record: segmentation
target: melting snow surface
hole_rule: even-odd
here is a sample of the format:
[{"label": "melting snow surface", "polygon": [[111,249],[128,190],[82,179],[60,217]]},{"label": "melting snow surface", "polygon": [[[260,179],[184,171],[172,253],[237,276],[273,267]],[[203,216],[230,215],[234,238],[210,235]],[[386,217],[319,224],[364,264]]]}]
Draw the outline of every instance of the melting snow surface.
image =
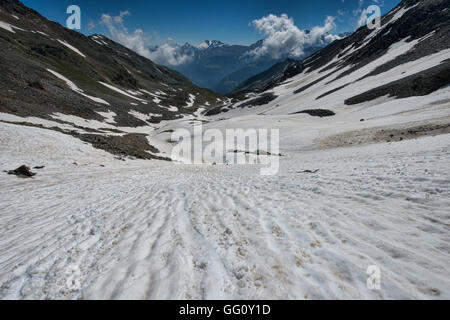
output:
[{"label": "melting snow surface", "polygon": [[[0,258],[0,299],[208,299],[450,299],[448,220],[450,197],[448,164],[450,136],[444,135],[394,143],[309,152],[294,152],[282,161],[279,175],[272,178],[260,177],[259,166],[189,166],[158,161],[115,161],[112,155],[59,132],[0,123],[1,141],[0,166],[9,170],[25,163],[46,166],[34,179],[28,180],[6,175],[0,180],[0,226],[0,244],[4,249]],[[366,286],[368,266],[378,265],[382,273],[381,290],[370,291]],[[68,273],[76,267],[80,290],[66,290]],[[315,174],[300,173],[307,169],[321,169]],[[25,202],[18,194],[27,194]]]},{"label": "melting snow surface", "polygon": [[[107,118],[105,122],[94,120],[88,119],[84,119],[84,118],[72,115],[59,113],[55,113],[51,115],[52,118],[64,121],[76,125],[76,126],[95,130],[103,128],[104,129],[117,129],[117,127],[113,125],[112,125],[113,120],[109,122]],[[112,113],[107,116],[111,119],[113,118]]]}]

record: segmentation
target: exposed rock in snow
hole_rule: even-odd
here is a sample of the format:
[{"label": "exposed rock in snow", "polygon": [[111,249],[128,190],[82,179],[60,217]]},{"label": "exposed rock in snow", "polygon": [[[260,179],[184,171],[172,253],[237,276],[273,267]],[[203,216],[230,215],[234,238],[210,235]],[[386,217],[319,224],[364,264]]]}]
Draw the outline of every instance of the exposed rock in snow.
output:
[{"label": "exposed rock in snow", "polygon": [[12,175],[16,175],[16,176],[28,178],[32,177],[36,175],[36,173],[32,172],[30,168],[28,166],[24,165],[23,165],[18,168],[17,169],[8,171],[8,174]]}]

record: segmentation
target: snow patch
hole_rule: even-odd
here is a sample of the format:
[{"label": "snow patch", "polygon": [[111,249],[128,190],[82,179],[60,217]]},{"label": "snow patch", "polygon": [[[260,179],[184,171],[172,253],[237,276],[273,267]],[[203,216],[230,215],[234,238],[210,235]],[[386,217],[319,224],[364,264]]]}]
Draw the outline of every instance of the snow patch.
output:
[{"label": "snow patch", "polygon": [[135,110],[130,110],[129,113],[131,115],[138,119],[143,121],[145,122],[149,121],[152,117],[162,117],[162,115],[161,114],[157,114],[151,113],[145,114]]},{"label": "snow patch", "polygon": [[389,22],[388,24],[391,24],[395,22],[401,18],[405,13],[414,8],[420,4],[420,2],[419,2],[414,5],[410,7],[403,7],[397,10],[395,14]]},{"label": "snow patch", "polygon": [[48,38],[49,35],[43,32],[39,31],[35,31],[35,32],[44,36],[47,36]]},{"label": "snow patch", "polygon": [[196,96],[192,94],[189,94],[189,101],[188,101],[186,106],[185,107],[185,108],[189,108],[193,106],[196,99]]},{"label": "snow patch", "polygon": [[84,58],[86,58],[86,56],[79,50],[73,46],[64,41],[63,41],[59,39],[57,39],[57,41],[68,48]]},{"label": "snow patch", "polygon": [[107,105],[111,105],[109,103],[104,100],[103,99],[87,95],[71,81],[62,75],[52,70],[48,69],[46,70],[51,73],[58,78],[66,82],[66,83],[72,90],[85,97],[95,102]]},{"label": "snow patch", "polygon": [[179,110],[179,108],[174,106],[169,105],[169,107],[166,107],[168,111],[173,112],[178,112]]},{"label": "snow patch", "polygon": [[[0,242],[7,250],[0,257],[0,281],[5,287],[0,293],[0,299],[59,299],[116,299],[181,299],[187,296],[196,299],[423,299],[450,297],[450,280],[448,276],[449,248],[445,223],[448,215],[448,163],[449,135],[385,144],[310,152],[298,152],[281,162],[281,173],[274,179],[260,179],[258,166],[188,166],[158,161],[118,161],[111,155],[68,135],[42,129],[0,124],[2,147],[0,162],[6,168],[24,163],[45,164],[46,168],[30,183],[6,175],[0,180],[2,209],[1,222],[5,227],[0,234]],[[79,267],[82,287],[80,291],[62,291],[58,283],[72,263]],[[366,288],[367,268],[370,264],[382,266],[382,290],[372,291]],[[27,202],[16,195],[21,189],[27,191]],[[307,169],[321,169],[315,174],[300,173]]]},{"label": "snow patch", "polygon": [[127,90],[128,93],[133,95],[135,96],[139,96],[143,95],[143,93],[139,91],[129,90]]},{"label": "snow patch", "polygon": [[2,21],[0,21],[0,28],[2,28],[10,32],[14,33],[16,32],[12,29],[16,29],[18,30],[27,32],[26,31],[28,30],[25,30],[10,24]]},{"label": "snow patch", "polygon": [[110,89],[128,97],[142,102],[143,101],[145,102],[146,100],[141,99],[130,94],[124,91],[109,84],[99,81],[99,83]]},{"label": "snow patch", "polygon": [[[74,124],[76,126],[97,130],[100,129],[117,129],[117,127],[113,125],[107,123],[107,121],[103,122],[97,120],[87,119],[73,115],[66,114],[60,113],[55,113],[50,116],[54,119],[57,119],[66,122]],[[111,114],[107,116],[111,119],[112,115]]]},{"label": "snow patch", "polygon": [[112,111],[104,112],[103,112],[95,111],[106,119],[103,121],[110,124],[115,124],[116,122],[114,118],[118,115],[114,112]]},{"label": "snow patch", "polygon": [[14,115],[6,113],[0,113],[0,120],[2,121],[22,123],[28,123],[36,125],[40,125],[46,128],[51,128],[56,127],[62,129],[62,130],[73,131],[80,133],[86,133],[85,131],[75,127],[68,124],[63,124],[58,122],[40,118],[36,117],[21,117]]}]

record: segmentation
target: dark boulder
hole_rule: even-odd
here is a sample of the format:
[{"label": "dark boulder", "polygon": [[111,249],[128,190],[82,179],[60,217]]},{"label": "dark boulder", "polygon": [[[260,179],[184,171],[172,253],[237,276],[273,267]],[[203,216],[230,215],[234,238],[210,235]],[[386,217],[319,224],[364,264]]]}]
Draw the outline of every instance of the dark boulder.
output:
[{"label": "dark boulder", "polygon": [[311,115],[309,116],[322,117],[326,117],[333,116],[336,114],[333,111],[324,109],[313,109],[311,110],[305,110],[298,112],[292,113],[295,114],[300,114],[305,113]]},{"label": "dark boulder", "polygon": [[25,165],[22,165],[22,166],[14,170],[12,170],[8,171],[8,174],[13,175],[15,175],[21,177],[25,177],[27,178],[32,177],[36,175],[36,173],[31,172],[30,168]]}]

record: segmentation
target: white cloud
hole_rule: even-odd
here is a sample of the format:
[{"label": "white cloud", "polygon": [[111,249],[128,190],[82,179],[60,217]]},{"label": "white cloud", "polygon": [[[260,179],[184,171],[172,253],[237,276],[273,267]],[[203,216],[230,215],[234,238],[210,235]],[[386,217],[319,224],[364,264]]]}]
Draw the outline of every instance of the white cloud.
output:
[{"label": "white cloud", "polygon": [[96,24],[92,21],[90,21],[87,26],[88,30],[91,30],[96,27]]},{"label": "white cloud", "polygon": [[367,23],[368,16],[367,15],[367,11],[365,8],[363,11],[362,9],[361,15],[358,21],[358,27],[360,27],[366,25]]},{"label": "white cloud", "polygon": [[181,53],[179,45],[169,43],[165,43],[158,46],[155,51],[152,51],[150,55],[151,57],[150,59],[158,63],[162,64],[175,66],[183,64],[190,62],[193,58],[193,56]]},{"label": "white cloud", "polygon": [[149,40],[141,29],[136,29],[133,33],[129,33],[124,24],[124,18],[131,13],[127,11],[123,11],[117,16],[113,16],[106,14],[102,14],[100,24],[108,28],[110,38],[141,55],[159,64],[174,66],[189,62],[193,57],[185,54],[181,54],[178,45],[169,43],[164,43],[160,45],[154,50],[150,50],[147,44]]},{"label": "white cloud", "polygon": [[131,15],[129,11],[124,11],[120,12],[119,16],[117,16],[113,17],[114,22],[119,24],[123,24],[123,18],[127,16]]},{"label": "white cloud", "polygon": [[260,19],[253,21],[253,25],[258,32],[263,33],[266,37],[263,42],[262,46],[255,49],[246,54],[250,57],[259,57],[269,55],[274,58],[279,58],[285,55],[296,58],[301,57],[304,53],[305,46],[322,45],[327,44],[341,37],[329,33],[336,27],[333,17],[329,16],[325,21],[323,26],[316,26],[309,32],[300,29],[294,24],[294,20],[285,14],[278,16],[271,14]]},{"label": "white cloud", "polygon": [[359,0],[359,3],[358,8],[353,9],[353,15],[356,16],[361,15],[359,14],[363,12],[363,11],[362,7],[364,3],[364,1],[363,0]]}]

